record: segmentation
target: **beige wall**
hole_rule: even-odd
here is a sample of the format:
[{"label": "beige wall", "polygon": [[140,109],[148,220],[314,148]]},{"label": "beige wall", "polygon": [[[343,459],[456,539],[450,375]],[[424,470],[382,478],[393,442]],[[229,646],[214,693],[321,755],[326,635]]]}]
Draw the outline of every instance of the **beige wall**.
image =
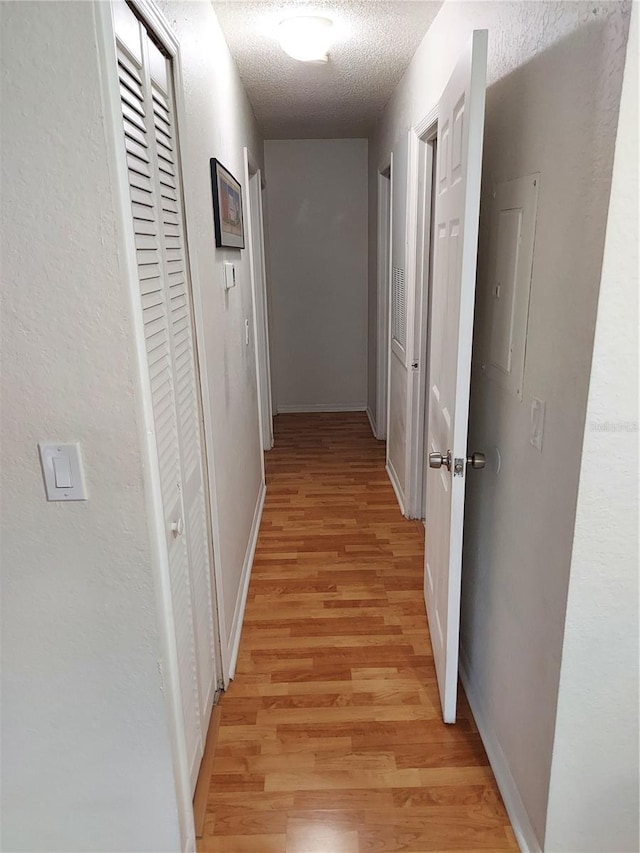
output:
[{"label": "beige wall", "polygon": [[[487,285],[488,204],[494,183],[536,172],[541,172],[524,384],[523,402],[480,375],[478,347],[474,361],[469,448],[487,453],[488,468],[469,478],[462,599],[462,653],[486,735],[502,758],[503,776],[512,791],[511,807],[531,848],[543,843],[580,459],[629,6],[618,3],[447,2],[440,11],[386,109],[370,147],[370,237],[375,234],[375,171],[391,149],[394,154],[394,265],[405,265],[407,131],[434,107],[458,57],[475,28],[489,30],[488,81],[478,277],[476,344],[484,334]],[[399,468],[405,458],[405,432],[401,425],[406,384],[400,375],[390,395],[400,402],[390,420],[399,428],[390,434],[389,456]],[[529,442],[531,397],[547,401],[543,453],[539,453]],[[370,294],[375,291],[375,263],[370,260]],[[500,473],[495,470],[496,447],[502,458]]]}]

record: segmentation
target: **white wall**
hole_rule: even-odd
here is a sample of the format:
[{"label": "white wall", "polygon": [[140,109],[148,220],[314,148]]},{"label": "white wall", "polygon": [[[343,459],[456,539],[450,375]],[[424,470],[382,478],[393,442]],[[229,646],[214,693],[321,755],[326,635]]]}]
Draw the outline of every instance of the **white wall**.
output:
[{"label": "white wall", "polygon": [[272,301],[272,369],[278,411],[297,410],[365,408],[367,397],[367,139],[334,139],[330,140],[282,140],[265,142],[268,226],[270,242],[270,282]]},{"label": "white wall", "polygon": [[[135,376],[128,288],[118,259],[116,224],[98,74],[93,4],[81,2],[3,3],[2,14],[3,363],[2,394],[2,844],[10,851],[177,850],[180,842],[162,675],[134,389]],[[42,440],[79,440],[83,451],[89,500],[81,503],[46,503],[36,444]]]},{"label": "white wall", "polygon": [[[215,249],[209,162],[210,157],[217,157],[240,182],[243,174],[243,146],[247,146],[258,163],[262,165],[262,143],[252,111],[210,2],[163,0],[157,3],[172,27],[181,45],[186,105],[186,125],[183,129],[185,200],[193,227],[188,239],[196,257],[205,333],[203,358],[209,383],[205,393],[205,405],[209,405],[213,424],[212,456],[219,517],[219,552],[216,556],[222,568],[224,605],[223,622],[230,652],[241,628],[242,594],[248,577],[251,537],[262,485],[262,453],[258,419],[258,405],[251,288],[248,250]],[[237,286],[226,293],[223,286],[223,261],[235,262]],[[251,323],[249,346],[245,346],[244,318]]]},{"label": "white wall", "polygon": [[638,351],[639,235],[638,41],[640,17],[635,5],[626,62],[593,355],[568,598],[547,820],[546,847],[551,851],[607,853],[639,850],[638,641],[638,420],[639,400]]},{"label": "white wall", "polygon": [[[131,314],[109,159],[112,132],[105,124],[93,2],[13,2],[2,5],[3,73],[2,109],[3,267],[3,341],[2,738],[2,842],[7,850],[177,850],[181,843],[162,670],[162,657],[143,483]],[[252,318],[247,251],[215,250],[209,166],[213,155],[241,177],[244,144],[260,162],[263,144],[210,3],[160,3],[181,42],[187,114],[181,140],[186,158],[185,196],[192,228],[189,238],[203,300],[205,399],[213,421],[212,452],[220,521],[217,560],[223,573],[224,619],[230,646],[232,626],[239,623],[242,582],[262,477],[253,340],[244,345],[244,317]],[[45,501],[36,445],[42,439],[81,441],[90,499],[84,503],[49,504]],[[226,257],[237,262],[238,286],[225,297],[222,285],[222,262]]]},{"label": "white wall", "polygon": [[[522,803],[523,831],[533,846],[543,843],[574,519],[592,345],[629,7],[618,3],[449,2],[444,4],[386,109],[370,149],[370,189],[374,171],[390,149],[394,151],[394,264],[405,264],[407,130],[434,107],[458,57],[475,28],[489,29],[488,82],[476,330],[479,338],[484,330],[489,202],[493,183],[539,171],[541,176],[530,307],[523,401],[507,396],[497,384],[481,378],[477,358],[473,377],[469,448],[486,452],[490,465],[469,477],[463,586],[461,642],[478,711],[497,750],[502,754],[507,775]],[[542,454],[529,445],[529,420],[532,395],[546,401],[547,413]],[[403,460],[405,452],[399,413],[391,416],[390,458]],[[503,463],[499,473],[494,464],[496,447]],[[397,393],[401,399],[406,385],[399,380]]]}]

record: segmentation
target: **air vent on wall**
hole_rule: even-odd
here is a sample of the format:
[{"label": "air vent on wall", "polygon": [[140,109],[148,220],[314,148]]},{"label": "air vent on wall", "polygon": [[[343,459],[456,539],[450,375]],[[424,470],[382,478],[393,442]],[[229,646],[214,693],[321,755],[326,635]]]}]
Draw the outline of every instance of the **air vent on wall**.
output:
[{"label": "air vent on wall", "polygon": [[392,284],[392,337],[404,350],[406,341],[406,322],[405,299],[405,274],[403,269],[393,267]]}]

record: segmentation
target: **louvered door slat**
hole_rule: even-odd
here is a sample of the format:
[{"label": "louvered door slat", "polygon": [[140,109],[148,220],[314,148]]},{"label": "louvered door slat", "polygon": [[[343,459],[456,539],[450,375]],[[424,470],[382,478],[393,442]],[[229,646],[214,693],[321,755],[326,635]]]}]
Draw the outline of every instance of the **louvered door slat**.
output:
[{"label": "louvered door slat", "polygon": [[[130,186],[130,194],[132,202],[132,210],[136,216],[135,211],[138,210],[138,205],[147,208],[147,218],[150,216],[155,222],[157,219],[156,210],[150,188],[144,190]],[[134,203],[137,207],[133,207]]]},{"label": "louvered door slat", "polygon": [[126,116],[123,116],[124,120],[123,124],[126,137],[134,141],[143,146],[146,144],[144,131],[139,126],[139,125],[127,119]]},{"label": "louvered door slat", "polygon": [[173,150],[170,144],[169,138],[159,131],[156,126],[156,140],[158,145],[158,149],[159,155],[166,159],[168,155],[173,157]]},{"label": "louvered door slat", "polygon": [[[142,85],[139,81],[139,78],[134,77],[123,63],[121,63],[120,81],[122,86],[129,90],[129,91],[140,104],[144,104],[144,97]],[[127,96],[124,100],[137,111],[138,111],[132,102],[131,102]]]},{"label": "louvered door slat", "polygon": [[147,169],[144,174],[150,174],[148,163],[150,162],[148,152],[145,145],[136,140],[133,136],[126,132],[126,127],[125,129],[125,135],[126,149],[128,154],[138,159],[147,165]]},{"label": "louvered door slat", "polygon": [[156,229],[154,223],[148,220],[144,219],[140,219],[134,218],[134,224],[135,230],[137,234],[156,235]]},{"label": "louvered door slat", "polygon": [[147,265],[144,269],[139,269],[138,273],[141,280],[150,280],[159,282],[161,287],[160,272],[160,265],[156,263]]},{"label": "louvered door slat", "polygon": [[[132,201],[132,212],[135,219],[139,221],[140,220],[155,222],[154,210],[152,206],[141,201]],[[144,198],[143,194],[140,195]]]},{"label": "louvered door slat", "polygon": [[[134,46],[127,44],[128,40],[127,36],[120,30],[118,34],[119,43],[119,47],[117,59],[119,67],[123,69],[142,87],[143,79],[140,68],[140,57],[141,55],[139,51],[140,45]],[[133,50],[129,51],[132,46]]]},{"label": "louvered door slat", "polygon": [[[169,202],[173,202],[175,206],[176,213],[178,209],[177,200],[178,202],[178,197],[175,185],[173,185],[165,181],[160,178],[161,187],[160,189],[162,198],[167,200]],[[167,207],[171,210],[175,208]],[[163,208],[165,203],[163,202]]]},{"label": "louvered door slat", "polygon": [[178,218],[178,206],[175,199],[170,199],[165,194],[161,199],[162,219],[165,220],[165,215],[168,214],[175,216],[175,222],[179,221]]},{"label": "louvered door slat", "polygon": [[163,296],[161,290],[157,289],[147,292],[141,288],[141,301],[143,309],[151,308],[155,306],[162,305],[163,301]]},{"label": "louvered door slat", "polygon": [[137,128],[144,133],[145,127],[144,118],[140,113],[133,109],[126,103],[122,101],[121,106],[122,106],[123,118],[127,120],[129,124]]},{"label": "louvered door slat", "polygon": [[[169,124],[167,120],[160,115],[159,116],[156,112],[155,117],[155,124],[158,131],[162,134],[162,138],[172,140],[173,135]],[[173,145],[170,146],[173,148]]]},{"label": "louvered door slat", "polygon": [[131,90],[127,85],[126,80],[123,81],[123,77],[121,75],[120,82],[120,94],[122,102],[143,119],[145,116],[144,108],[140,100]]}]

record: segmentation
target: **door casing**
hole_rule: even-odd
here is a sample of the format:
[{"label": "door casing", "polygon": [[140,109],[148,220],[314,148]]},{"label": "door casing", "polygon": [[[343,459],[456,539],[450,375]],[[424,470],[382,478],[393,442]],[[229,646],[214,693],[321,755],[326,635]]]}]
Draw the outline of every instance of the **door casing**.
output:
[{"label": "door casing", "polygon": [[392,189],[393,174],[392,165],[393,154],[379,167],[377,175],[378,186],[377,241],[378,252],[377,257],[377,365],[375,431],[376,439],[385,440],[388,434],[389,328],[389,310],[391,267]]}]

